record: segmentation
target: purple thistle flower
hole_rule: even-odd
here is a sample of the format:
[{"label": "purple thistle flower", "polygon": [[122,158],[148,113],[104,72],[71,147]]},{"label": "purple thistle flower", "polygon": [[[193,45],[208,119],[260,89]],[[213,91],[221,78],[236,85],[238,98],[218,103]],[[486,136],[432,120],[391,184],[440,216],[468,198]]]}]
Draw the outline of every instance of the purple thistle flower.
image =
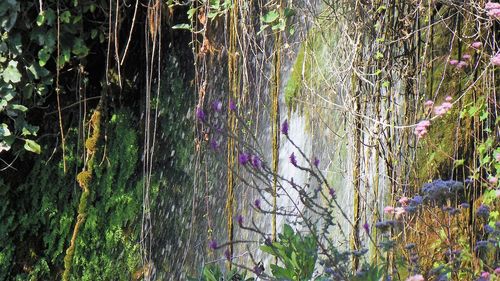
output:
[{"label": "purple thistle flower", "polygon": [[206,116],[202,108],[201,107],[197,107],[196,110],[196,118],[201,121],[204,122],[205,122]]},{"label": "purple thistle flower", "polygon": [[229,109],[232,111],[236,111],[237,109],[237,107],[235,103],[232,99],[230,99],[229,104]]},{"label": "purple thistle flower", "polygon": [[254,202],[254,206],[258,209],[261,209],[261,201],[260,199],[256,199]]},{"label": "purple thistle flower", "polygon": [[262,165],[262,161],[260,159],[257,155],[253,155],[251,158],[252,166],[257,169],[260,169]]},{"label": "purple thistle flower", "polygon": [[290,163],[296,167],[297,167],[297,162],[295,154],[292,152],[289,158],[290,159]]},{"label": "purple thistle flower", "polygon": [[317,157],[314,157],[313,164],[316,168],[318,168],[320,161]]},{"label": "purple thistle flower", "polygon": [[218,246],[217,241],[215,240],[211,240],[209,243],[209,248],[212,250],[216,250]]},{"label": "purple thistle flower", "polygon": [[250,156],[247,154],[242,152],[239,154],[238,161],[239,159],[239,164],[242,165],[246,165],[250,160]]},{"label": "purple thistle flower", "polygon": [[220,100],[216,100],[214,101],[213,101],[212,105],[212,109],[217,112],[221,112],[222,108],[222,102]]},{"label": "purple thistle flower", "polygon": [[368,223],[369,222],[365,222],[363,225],[363,227],[367,234],[371,233],[370,232],[370,227]]},{"label": "purple thistle flower", "polygon": [[243,220],[244,220],[242,215],[238,215],[237,218],[237,222],[241,227],[243,224]]},{"label": "purple thistle flower", "polygon": [[289,127],[287,120],[285,119],[282,124],[281,129],[282,134],[287,135],[288,135]]}]

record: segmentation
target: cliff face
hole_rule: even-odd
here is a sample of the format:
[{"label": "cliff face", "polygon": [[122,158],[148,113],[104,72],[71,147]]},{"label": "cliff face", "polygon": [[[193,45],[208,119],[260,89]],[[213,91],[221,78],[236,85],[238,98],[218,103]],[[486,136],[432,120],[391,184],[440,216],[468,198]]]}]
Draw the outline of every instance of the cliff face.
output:
[{"label": "cliff face", "polygon": [[[494,223],[495,215],[484,222],[474,216],[481,203],[495,207],[493,179],[500,173],[498,138],[498,67],[492,61],[498,51],[498,19],[486,13],[483,1],[470,1],[462,7],[451,1],[418,3],[414,1],[295,1],[190,1],[184,4],[173,1],[137,1],[130,4],[77,1],[63,4],[50,0],[38,5],[16,1],[1,3],[0,80],[0,157],[2,161],[0,185],[0,238],[0,279],[22,279],[111,280],[184,280],[207,264],[223,265],[226,259],[255,271],[261,261],[267,269],[277,257],[266,247],[283,238],[286,223],[303,235],[313,235],[320,259],[331,259],[332,249],[349,253],[346,272],[357,272],[367,262],[374,266],[389,264],[391,274],[398,270],[397,257],[406,251],[402,245],[383,253],[381,243],[414,243],[421,254],[420,272],[429,272],[436,265],[435,257],[445,258],[442,250],[459,247],[471,255],[463,264],[469,269],[450,277],[471,278],[479,269],[482,256],[474,252],[478,239],[486,240],[485,225]],[[468,181],[458,195],[444,197],[448,209],[427,198],[422,186],[430,181],[433,187]],[[397,219],[403,227],[386,232],[374,226],[398,215],[384,213],[385,206],[407,209],[409,214]],[[429,205],[410,214],[411,200],[421,195]],[[446,216],[450,210],[463,210],[452,219]],[[322,260],[319,275],[330,265]],[[427,232],[429,226],[443,231]],[[357,255],[369,249],[368,256]]]}]

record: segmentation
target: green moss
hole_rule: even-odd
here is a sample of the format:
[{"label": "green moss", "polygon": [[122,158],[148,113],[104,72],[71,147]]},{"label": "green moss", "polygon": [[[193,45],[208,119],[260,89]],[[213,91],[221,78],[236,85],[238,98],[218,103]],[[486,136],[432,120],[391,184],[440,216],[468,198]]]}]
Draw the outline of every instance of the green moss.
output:
[{"label": "green moss", "polygon": [[302,86],[303,80],[302,73],[308,68],[304,65],[305,47],[303,44],[300,49],[293,67],[291,71],[291,74],[285,87],[284,92],[285,101],[289,108],[295,108],[296,104],[293,100],[298,97],[300,93],[300,90]]}]

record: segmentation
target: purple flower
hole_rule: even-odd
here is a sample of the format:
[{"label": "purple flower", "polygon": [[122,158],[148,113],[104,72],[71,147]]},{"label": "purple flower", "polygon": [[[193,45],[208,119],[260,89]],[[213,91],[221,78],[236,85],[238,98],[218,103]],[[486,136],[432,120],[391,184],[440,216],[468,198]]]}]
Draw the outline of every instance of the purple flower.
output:
[{"label": "purple flower", "polygon": [[256,199],[254,202],[254,206],[258,209],[261,209],[261,201],[260,199]]},{"label": "purple flower", "polygon": [[255,265],[253,269],[254,273],[258,276],[260,276],[264,271],[264,265],[263,267],[262,263],[258,263],[260,264]]},{"label": "purple flower", "polygon": [[333,197],[335,197],[335,190],[333,188],[329,188],[329,195]]},{"label": "purple flower", "polygon": [[471,206],[467,203],[462,203],[461,202],[460,207],[465,208],[465,209],[470,207]]},{"label": "purple flower", "polygon": [[482,46],[482,42],[476,41],[472,43],[471,46],[472,48],[476,49],[480,49]]},{"label": "purple flower", "polygon": [[313,164],[316,168],[318,168],[320,161],[317,157],[314,157]]},{"label": "purple flower", "polygon": [[287,120],[284,120],[282,124],[281,129],[282,134],[287,135],[288,135],[289,127]]},{"label": "purple flower", "polygon": [[213,137],[210,141],[210,147],[214,150],[218,150],[219,146],[218,142]]},{"label": "purple flower", "polygon": [[213,101],[212,105],[212,109],[217,112],[221,112],[222,108],[222,102],[220,100],[216,100],[214,101]]},{"label": "purple flower", "polygon": [[494,230],[490,225],[486,224],[483,226],[483,228],[486,234],[487,233],[492,233]]},{"label": "purple flower", "polygon": [[371,233],[370,232],[370,227],[368,223],[369,222],[365,222],[363,225],[363,227],[367,234]]},{"label": "purple flower", "polygon": [[244,220],[242,215],[238,215],[237,218],[237,222],[241,227],[243,224],[243,220]]},{"label": "purple flower", "polygon": [[235,103],[231,98],[229,101],[229,109],[232,111],[236,111],[237,109],[237,107]]},{"label": "purple flower", "polygon": [[290,159],[290,163],[295,166],[297,167],[297,162],[295,154],[292,152],[289,158]]},{"label": "purple flower", "polygon": [[225,258],[229,261],[231,260],[231,254],[229,250],[227,248],[224,253]]},{"label": "purple flower", "polygon": [[477,210],[477,211],[476,215],[485,219],[487,219],[489,218],[490,210],[488,206],[484,205],[480,205],[480,206]]},{"label": "purple flower", "polygon": [[253,155],[251,158],[252,166],[257,169],[260,169],[262,165],[262,161],[260,159],[257,155]]},{"label": "purple flower", "polygon": [[212,250],[216,250],[218,246],[217,241],[215,240],[211,240],[209,243],[209,248]]},{"label": "purple flower", "polygon": [[206,118],[206,116],[202,108],[201,107],[197,107],[196,112],[196,118],[201,121],[204,122]]},{"label": "purple flower", "polygon": [[238,161],[239,159],[239,164],[242,165],[246,165],[250,160],[250,156],[247,154],[242,152],[239,154]]}]

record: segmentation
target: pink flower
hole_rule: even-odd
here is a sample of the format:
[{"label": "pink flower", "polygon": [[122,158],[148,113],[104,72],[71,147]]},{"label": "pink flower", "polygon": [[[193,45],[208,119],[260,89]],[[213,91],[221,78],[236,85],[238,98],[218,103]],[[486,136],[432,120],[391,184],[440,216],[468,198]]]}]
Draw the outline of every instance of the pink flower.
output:
[{"label": "pink flower", "polygon": [[456,67],[459,69],[460,69],[464,68],[468,66],[467,62],[463,61],[460,61],[457,65]]},{"label": "pink flower", "polygon": [[500,267],[497,267],[494,271],[494,272],[496,275],[500,275]]},{"label": "pink flower", "polygon": [[418,275],[414,275],[407,278],[406,281],[423,281],[425,280],[423,276],[419,274]]},{"label": "pink flower", "polygon": [[481,274],[481,278],[488,280],[490,280],[490,273],[488,272],[482,272]]},{"label": "pink flower", "polygon": [[423,137],[427,134],[428,130],[428,128],[430,125],[430,121],[428,120],[422,120],[416,125],[414,133],[416,134],[419,139]]},{"label": "pink flower", "polygon": [[493,19],[500,19],[500,8],[496,8],[498,9],[492,9],[487,12],[488,17],[489,16]]},{"label": "pink flower", "polygon": [[447,102],[443,102],[441,105],[434,108],[434,112],[436,116],[441,116],[445,114],[451,109],[452,105],[450,102],[446,101]]},{"label": "pink flower", "polygon": [[427,100],[424,104],[425,107],[432,107],[434,104],[435,103],[431,100]]},{"label": "pink flower", "polygon": [[450,60],[449,63],[450,65],[454,66],[458,64],[459,63],[458,60]]},{"label": "pink flower", "polygon": [[500,9],[500,3],[490,2],[489,2],[485,4],[485,9],[488,10],[496,9]]},{"label": "pink flower", "polygon": [[397,207],[395,208],[394,209],[394,213],[397,219],[399,219],[402,215],[406,213],[405,209],[402,207]]},{"label": "pink flower", "polygon": [[462,57],[462,59],[466,61],[471,59],[471,55],[467,54],[464,54]]},{"label": "pink flower", "polygon": [[409,198],[404,196],[405,197],[401,197],[398,201],[401,205],[406,206],[408,203],[409,202]]},{"label": "pink flower", "polygon": [[498,180],[498,178],[496,177],[490,177],[489,179],[489,183],[494,184],[494,185],[497,184]]},{"label": "pink flower", "polygon": [[496,153],[495,157],[496,161],[500,162],[500,153]]},{"label": "pink flower", "polygon": [[445,101],[450,102],[454,99],[450,96],[447,96],[445,99]]},{"label": "pink flower", "polygon": [[472,48],[476,49],[480,49],[482,46],[482,42],[476,41],[472,43],[471,46]]},{"label": "pink flower", "polygon": [[491,58],[491,63],[496,66],[500,66],[500,54],[499,54],[495,55],[495,56]]},{"label": "pink flower", "polygon": [[394,212],[394,207],[390,206],[386,206],[384,209],[384,213],[389,214],[395,213]]}]

